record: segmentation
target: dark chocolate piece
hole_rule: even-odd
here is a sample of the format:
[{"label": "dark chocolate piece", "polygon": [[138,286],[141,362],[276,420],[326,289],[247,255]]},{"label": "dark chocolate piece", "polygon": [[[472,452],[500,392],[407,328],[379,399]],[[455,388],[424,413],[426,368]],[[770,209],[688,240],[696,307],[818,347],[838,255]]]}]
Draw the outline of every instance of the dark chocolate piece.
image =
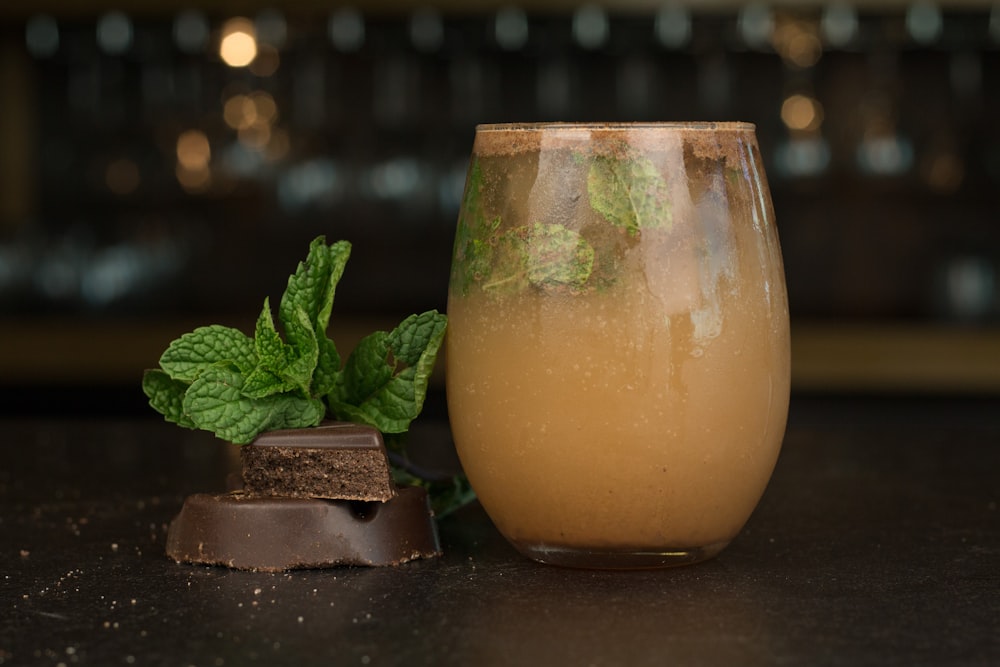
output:
[{"label": "dark chocolate piece", "polygon": [[314,428],[276,430],[263,433],[250,444],[241,447],[244,487],[244,492],[248,497],[271,496],[369,501],[387,501],[395,496],[395,490],[381,433],[373,427],[346,422],[329,422]]},{"label": "dark chocolate piece", "polygon": [[226,566],[237,569],[269,571],[349,565],[374,566],[397,565],[416,559],[441,555],[436,527],[425,490],[418,487],[399,487],[397,497],[385,502],[334,501],[317,499],[249,497],[239,492],[224,494],[197,494],[189,496],[168,529],[166,555],[179,562]]}]

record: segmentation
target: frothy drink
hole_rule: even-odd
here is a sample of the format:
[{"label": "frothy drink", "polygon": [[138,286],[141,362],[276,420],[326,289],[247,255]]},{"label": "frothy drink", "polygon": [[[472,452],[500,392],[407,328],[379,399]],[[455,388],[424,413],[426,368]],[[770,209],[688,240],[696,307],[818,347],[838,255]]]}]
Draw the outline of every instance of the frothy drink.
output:
[{"label": "frothy drink", "polygon": [[789,387],[788,314],[780,252],[752,125],[729,124],[718,126],[488,127],[478,130],[457,236],[448,307],[447,388],[452,430],[462,464],[486,511],[503,534],[528,557],[562,564],[603,567],[644,567],[690,562],[714,556],[740,531],[761,496],[778,456],[787,414]]}]

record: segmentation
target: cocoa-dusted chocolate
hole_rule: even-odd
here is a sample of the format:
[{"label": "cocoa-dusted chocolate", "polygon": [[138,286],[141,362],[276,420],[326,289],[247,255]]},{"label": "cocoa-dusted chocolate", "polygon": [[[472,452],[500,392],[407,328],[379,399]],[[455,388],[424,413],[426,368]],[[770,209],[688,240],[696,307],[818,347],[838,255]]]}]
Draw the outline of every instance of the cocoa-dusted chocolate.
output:
[{"label": "cocoa-dusted chocolate", "polygon": [[295,498],[321,498],[339,500],[388,501],[396,494],[381,433],[373,427],[348,422],[328,422],[312,428],[278,430],[262,433],[252,443],[241,447],[243,474],[243,492],[248,497],[277,496]]},{"label": "cocoa-dusted chocolate", "polygon": [[412,560],[440,556],[441,548],[425,490],[418,487],[399,487],[397,496],[387,502],[363,502],[281,497],[251,497],[239,492],[220,494],[197,494],[189,496],[168,530],[166,549],[168,556],[178,562],[225,566],[236,569],[269,571],[349,565],[372,566],[398,565]]}]

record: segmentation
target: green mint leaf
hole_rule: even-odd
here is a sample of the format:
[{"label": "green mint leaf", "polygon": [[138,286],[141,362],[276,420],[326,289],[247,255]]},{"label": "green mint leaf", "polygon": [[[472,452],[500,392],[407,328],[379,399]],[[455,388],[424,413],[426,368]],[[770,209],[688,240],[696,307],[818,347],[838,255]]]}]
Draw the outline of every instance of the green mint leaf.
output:
[{"label": "green mint leaf", "polygon": [[313,376],[311,391],[314,396],[324,396],[330,393],[341,381],[341,358],[338,352],[334,341],[324,336],[318,340],[318,355],[317,364]]},{"label": "green mint leaf", "polygon": [[300,345],[294,348],[284,342],[275,328],[268,301],[266,298],[265,303],[256,325],[254,342],[259,364],[247,375],[243,390],[245,396],[258,398],[297,389],[304,396],[309,396],[318,353],[315,336],[304,310],[296,307],[292,326]]},{"label": "green mint leaf", "polygon": [[406,431],[412,421],[422,410],[430,375],[446,329],[447,317],[435,311],[429,311],[406,319],[390,333],[376,332],[363,339],[349,357],[345,365],[341,384],[328,397],[331,410],[337,418],[371,425],[385,433],[400,433]]},{"label": "green mint leaf", "polygon": [[613,224],[633,236],[644,228],[670,228],[672,220],[668,186],[652,161],[644,156],[630,156],[624,157],[596,156],[591,164],[588,174],[588,194],[592,208]]},{"label": "green mint leaf", "polygon": [[188,388],[183,401],[183,410],[198,428],[212,432],[219,438],[237,444],[248,444],[261,432],[274,429],[317,426],[326,412],[322,401],[287,393],[258,398],[249,398],[242,393],[243,379],[239,373],[227,367],[219,366],[204,371]]},{"label": "green mint leaf", "polygon": [[577,232],[558,224],[535,223],[534,225],[517,227],[502,234],[496,248],[496,269],[490,281],[482,285],[484,290],[506,293],[520,291],[530,286],[541,288],[561,287],[581,288],[590,277],[594,264],[595,253],[592,245]]},{"label": "green mint leaf", "polygon": [[[343,240],[327,247],[324,237],[320,236],[313,240],[306,260],[300,263],[295,273],[290,277],[279,306],[279,318],[284,327],[290,344],[294,347],[304,349],[313,345],[327,330],[334,300],[336,286],[344,271],[351,249],[351,244]],[[305,313],[310,335],[302,327],[298,309]]]},{"label": "green mint leaf", "polygon": [[230,363],[243,372],[248,372],[256,366],[257,360],[253,341],[237,329],[220,325],[212,325],[204,327],[200,327],[172,342],[160,358],[160,367],[173,379],[191,383],[206,369],[221,363]]},{"label": "green mint leaf", "polygon": [[289,339],[295,341],[288,363],[285,367],[275,369],[281,376],[287,378],[301,388],[303,395],[309,395],[313,374],[318,362],[319,346],[319,336],[323,335],[313,329],[310,318],[306,311],[300,307],[296,307],[290,319],[285,322],[286,332]]},{"label": "green mint leaf", "polygon": [[[415,366],[429,361],[433,365],[438,346],[443,338],[447,323],[446,316],[434,310],[410,316],[403,320],[388,336],[388,344],[391,352],[397,362],[409,366]],[[429,373],[430,368],[423,369]]]},{"label": "green mint leaf", "polygon": [[288,367],[294,358],[294,350],[284,342],[275,327],[270,308],[269,299],[265,299],[264,305],[256,323],[254,341],[258,362],[257,366],[246,375],[242,390],[244,396],[252,398],[260,398],[289,391],[299,386],[295,379],[286,377],[282,374],[282,370]]},{"label": "green mint leaf", "polygon": [[472,285],[489,275],[492,261],[494,236],[501,223],[500,217],[487,218],[481,201],[483,184],[483,175],[478,159],[474,158],[470,165],[454,242],[451,283],[454,290],[466,293]]},{"label": "green mint leaf", "polygon": [[164,371],[157,369],[146,370],[143,376],[142,385],[143,391],[148,398],[150,406],[162,414],[167,420],[186,428],[195,428],[195,423],[183,412],[183,399],[189,384],[183,381],[173,379]]},{"label": "green mint leaf", "polygon": [[296,384],[265,368],[257,367],[245,379],[241,391],[242,395],[248,398],[262,398],[295,390],[297,389]]},{"label": "green mint leaf", "polygon": [[291,348],[282,339],[275,326],[270,308],[269,298],[265,298],[264,304],[255,327],[254,343],[259,365],[268,368],[278,368],[288,365],[291,354]]},{"label": "green mint leaf", "polygon": [[342,373],[342,383],[338,386],[339,393],[337,397],[340,402],[359,406],[369,399],[393,379],[394,368],[389,362],[389,354],[388,333],[381,331],[376,331],[362,339],[348,357]]}]

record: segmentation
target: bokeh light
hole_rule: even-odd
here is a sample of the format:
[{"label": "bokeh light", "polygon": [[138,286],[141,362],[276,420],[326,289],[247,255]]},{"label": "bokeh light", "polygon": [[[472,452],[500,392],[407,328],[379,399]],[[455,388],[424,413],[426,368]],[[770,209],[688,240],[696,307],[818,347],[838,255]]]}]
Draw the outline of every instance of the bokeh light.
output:
[{"label": "bokeh light", "polygon": [[60,38],[58,25],[54,18],[47,15],[37,15],[28,20],[25,29],[25,43],[29,53],[36,57],[52,57],[59,49]]},{"label": "bokeh light", "polygon": [[105,171],[105,184],[112,193],[120,196],[130,194],[139,188],[141,181],[140,170],[134,161],[128,158],[119,158],[109,163]]},{"label": "bokeh light", "polygon": [[257,56],[258,49],[253,22],[245,18],[240,17],[231,19],[225,23],[222,32],[222,38],[220,42],[219,51],[220,56],[225,63],[231,67],[245,67],[251,64]]},{"label": "bokeh light", "polygon": [[786,98],[782,104],[780,114],[783,122],[791,131],[810,132],[819,129],[823,120],[823,109],[818,100],[807,95],[799,94],[793,94]]},{"label": "bokeh light", "polygon": [[201,193],[207,191],[211,184],[211,172],[209,167],[190,169],[179,163],[176,168],[175,173],[177,180],[184,190],[193,193]]},{"label": "bokeh light", "polygon": [[175,42],[181,51],[188,54],[195,54],[204,52],[209,40],[210,31],[208,20],[202,12],[195,10],[185,10],[177,15],[173,24],[173,34]]},{"label": "bokeh light", "polygon": [[786,63],[796,68],[805,69],[816,65],[823,53],[823,48],[817,27],[809,22],[790,19],[782,19],[773,33],[772,39],[774,47]]},{"label": "bokeh light", "polygon": [[126,53],[132,46],[134,35],[134,30],[131,20],[123,13],[119,11],[111,11],[101,17],[97,23],[97,32],[96,36],[99,47],[106,53],[110,55],[120,55]]},{"label": "bokeh light", "polygon": [[328,23],[328,36],[330,41],[337,50],[343,52],[356,52],[365,44],[365,26],[363,17],[357,9],[350,7],[342,7],[331,14]]},{"label": "bokeh light", "polygon": [[189,170],[207,169],[211,156],[211,150],[207,136],[199,130],[187,130],[177,138],[176,151],[178,164],[182,167]]},{"label": "bokeh light", "polygon": [[278,69],[280,65],[280,55],[277,49],[271,45],[262,43],[258,45],[257,55],[249,65],[248,69],[255,75],[261,77],[268,77],[273,75]]},{"label": "bokeh light", "polygon": [[231,128],[235,130],[245,129],[253,125],[257,119],[257,115],[256,106],[250,96],[242,94],[237,94],[227,99],[224,104],[223,109],[223,118],[225,123]]}]

